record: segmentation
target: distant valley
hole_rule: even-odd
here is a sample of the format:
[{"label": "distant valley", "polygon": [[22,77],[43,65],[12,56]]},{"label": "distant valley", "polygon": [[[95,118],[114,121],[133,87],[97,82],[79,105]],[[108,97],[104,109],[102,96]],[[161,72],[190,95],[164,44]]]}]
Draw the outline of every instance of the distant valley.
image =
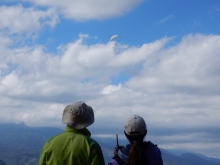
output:
[{"label": "distant valley", "polygon": [[[38,127],[28,127],[23,124],[5,124],[0,126],[0,165],[37,165],[41,149],[45,141],[50,137],[64,131],[58,128]],[[164,165],[220,165],[220,159],[210,158],[199,154],[185,153],[178,156],[161,148]],[[103,141],[100,139],[94,139],[98,141],[103,151],[104,156],[106,163],[111,159],[113,150],[115,146],[113,141]]]}]

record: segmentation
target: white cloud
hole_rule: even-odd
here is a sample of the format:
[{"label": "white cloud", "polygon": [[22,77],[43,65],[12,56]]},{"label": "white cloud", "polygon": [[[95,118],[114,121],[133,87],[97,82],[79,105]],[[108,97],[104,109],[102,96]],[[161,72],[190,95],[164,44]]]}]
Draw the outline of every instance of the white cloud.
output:
[{"label": "white cloud", "polygon": [[101,93],[105,95],[108,94],[112,93],[112,92],[120,90],[122,86],[120,83],[118,86],[113,85],[109,85],[105,87],[104,88],[101,92]]},{"label": "white cloud", "polygon": [[123,0],[119,1],[115,0],[108,1],[110,0],[89,0],[91,1],[83,0],[73,0],[75,1],[67,0],[60,1],[48,0],[22,0],[27,2],[31,2],[37,5],[51,7],[56,8],[64,17],[73,19],[77,20],[100,19],[104,19],[124,14],[126,12],[127,12],[141,3],[144,0]]},{"label": "white cloud", "polygon": [[[200,35],[188,35],[178,45],[168,48],[163,48],[167,40],[162,39],[150,44],[145,44],[140,47],[127,48],[118,54],[114,54],[114,43],[103,44],[99,44],[88,46],[82,43],[83,38],[62,47],[62,51],[55,55],[45,53],[42,46],[15,48],[7,51],[7,55],[1,54],[0,70],[1,69],[0,85],[1,96],[10,99],[30,100],[34,102],[55,102],[59,100],[62,103],[84,98],[101,109],[104,103],[108,102],[110,109],[120,110],[120,112],[127,111],[131,113],[139,113],[144,115],[147,108],[148,115],[152,115],[150,120],[157,118],[159,124],[164,121],[168,127],[177,121],[182,121],[185,128],[186,127],[197,124],[188,122],[188,116],[193,116],[199,120],[209,119],[217,122],[218,116],[211,116],[207,110],[210,106],[212,111],[218,114],[216,110],[219,106],[219,87],[215,84],[219,84],[219,56],[218,56],[220,41],[220,37],[213,35],[208,36]],[[115,86],[110,84],[110,78],[124,71],[131,72],[136,65],[143,65],[143,67],[135,70],[135,74],[130,74],[130,79],[122,85]],[[107,112],[100,111],[99,116],[106,116]],[[117,60],[126,57],[127,54],[128,59],[122,60]],[[114,66],[112,61],[116,61]],[[101,101],[97,105],[97,100]]]},{"label": "white cloud", "polygon": [[204,36],[199,34],[192,36],[191,35],[184,37],[182,41],[177,45],[159,53],[160,55],[160,61],[152,67],[152,66],[147,63],[143,65],[144,69],[137,75],[132,78],[127,84],[130,88],[139,89],[155,92],[181,93],[196,94],[206,94],[215,93],[219,95],[220,89],[215,86],[216,83],[220,83],[220,78],[218,74],[220,68],[219,68],[218,64],[220,61],[218,52],[219,50],[220,40],[219,42],[220,37],[212,35],[208,36]]},{"label": "white cloud", "polygon": [[26,33],[29,34],[34,33],[40,30],[43,26],[47,25],[48,26],[53,27],[59,22],[58,17],[54,10],[50,9],[46,10],[47,11],[39,10],[38,10],[32,7],[28,8],[26,8],[21,5],[18,5],[14,6],[0,6],[0,30],[4,31],[10,34],[22,33]]},{"label": "white cloud", "polygon": [[171,15],[168,16],[160,20],[159,23],[164,23],[170,20],[175,18],[175,16]]},{"label": "white cloud", "polygon": [[171,38],[163,38],[165,39],[158,40],[152,43],[144,44],[140,47],[125,47],[125,46],[120,49],[121,48],[117,48],[119,45],[114,49],[119,49],[118,52],[117,56],[111,60],[110,65],[112,67],[124,67],[134,65],[136,65],[142,62],[146,61],[146,62],[151,64],[155,62],[154,60],[157,58],[157,54]]}]

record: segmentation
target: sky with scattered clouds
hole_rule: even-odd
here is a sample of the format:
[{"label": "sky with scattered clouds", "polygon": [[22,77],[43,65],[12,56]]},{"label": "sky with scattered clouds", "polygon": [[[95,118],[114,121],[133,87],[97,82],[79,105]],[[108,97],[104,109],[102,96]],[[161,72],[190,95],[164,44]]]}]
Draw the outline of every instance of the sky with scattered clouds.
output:
[{"label": "sky with scattered clouds", "polygon": [[[0,123],[24,123],[29,126],[44,126],[63,127],[61,120],[63,109],[67,105],[80,100],[93,107],[95,114],[95,123],[89,127],[94,137],[115,137],[116,132],[123,139],[123,126],[126,118],[134,114],[140,115],[147,121],[148,133],[146,139],[158,144],[162,148],[187,150],[219,158],[220,148],[220,38],[220,2],[216,0],[207,1],[161,0],[92,0],[88,1],[82,0],[65,0],[61,1],[43,0],[0,0]],[[121,35],[113,41],[108,40],[114,35]]]}]

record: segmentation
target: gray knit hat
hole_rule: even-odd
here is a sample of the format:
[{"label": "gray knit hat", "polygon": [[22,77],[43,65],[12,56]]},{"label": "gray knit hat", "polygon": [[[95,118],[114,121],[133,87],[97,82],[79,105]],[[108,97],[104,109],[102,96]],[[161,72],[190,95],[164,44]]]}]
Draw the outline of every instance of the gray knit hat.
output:
[{"label": "gray knit hat", "polygon": [[141,135],[145,134],[147,129],[146,124],[143,118],[138,115],[133,115],[133,116],[128,118],[125,123],[124,128],[125,133],[129,135]]},{"label": "gray knit hat", "polygon": [[70,105],[67,105],[64,110],[63,112],[62,121],[63,123],[76,129],[82,129],[87,127],[93,123],[94,121],[94,114],[93,110],[91,106],[87,106],[84,102],[80,101],[78,102],[76,102]]}]

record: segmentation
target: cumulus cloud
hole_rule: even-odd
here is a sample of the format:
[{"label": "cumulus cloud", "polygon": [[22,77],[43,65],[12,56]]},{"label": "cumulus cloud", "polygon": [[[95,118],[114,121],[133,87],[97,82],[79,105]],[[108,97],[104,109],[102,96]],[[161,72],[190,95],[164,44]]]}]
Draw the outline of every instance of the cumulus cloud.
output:
[{"label": "cumulus cloud", "polygon": [[120,90],[122,85],[120,84],[117,86],[113,85],[109,85],[105,87],[104,88],[101,92],[101,93],[105,95],[108,94],[112,93],[112,92]]},{"label": "cumulus cloud", "polygon": [[57,15],[53,9],[43,10],[39,10],[32,7],[28,8],[26,8],[21,5],[17,5],[15,6],[0,6],[0,30],[1,30],[10,34],[23,33],[30,33],[28,34],[34,33],[38,31],[44,26],[48,26],[53,27],[57,24],[59,20]]},{"label": "cumulus cloud", "polygon": [[[28,125],[37,126],[62,126],[61,121],[62,111],[66,104],[81,100],[92,106],[95,112],[96,122],[90,127],[98,129],[97,136],[101,136],[100,131],[106,136],[111,136],[113,131],[119,134],[123,131],[123,125],[126,118],[133,114],[138,114],[144,117],[147,123],[149,131],[149,138],[153,138],[156,143],[160,142],[164,148],[173,140],[173,144],[170,148],[175,148],[179,140],[183,142],[181,135],[187,135],[186,142],[192,137],[202,142],[202,134],[213,140],[210,146],[219,143],[220,135],[215,133],[218,129],[220,113],[220,91],[219,87],[220,79],[219,73],[220,69],[219,61],[220,43],[220,36],[216,35],[206,35],[198,34],[185,36],[178,44],[168,47],[165,45],[173,38],[163,38],[151,43],[146,43],[139,47],[118,44],[117,47],[111,42],[104,44],[87,45],[82,41],[86,40],[87,36],[82,34],[76,41],[60,46],[58,52],[54,54],[46,53],[44,47],[40,45],[36,46],[28,46],[16,48],[9,48],[10,40],[5,41],[1,40],[0,52],[7,51],[7,55],[0,53],[0,99],[1,111],[0,122],[23,122]],[[130,77],[127,81],[123,80],[118,84],[115,85],[111,84],[111,77],[122,73],[127,73]],[[183,144],[182,149],[190,148],[191,147]],[[103,123],[106,124],[103,130]],[[195,141],[190,142],[196,145]]]},{"label": "cumulus cloud", "polygon": [[98,20],[112,17],[124,14],[124,13],[129,11],[133,8],[140,4],[144,0],[123,0],[119,1],[115,0],[107,1],[109,0],[89,0],[91,1],[83,0],[73,0],[75,1],[67,0],[60,1],[46,0],[22,0],[24,1],[33,3],[37,5],[50,7],[55,8],[61,13],[64,17],[73,19],[78,20],[98,19]]},{"label": "cumulus cloud", "polygon": [[218,64],[220,61],[218,52],[220,43],[219,40],[219,36],[209,35],[211,36],[204,36],[199,34],[197,35],[189,35],[183,38],[183,39],[179,44],[164,51],[160,52],[160,61],[152,67],[147,63],[143,64],[144,69],[137,75],[131,80],[127,83],[128,86],[137,89],[144,89],[141,87],[145,87],[145,90],[155,92],[162,92],[180,93],[184,93],[196,95],[200,95],[219,94],[219,88],[216,88],[215,84],[220,82],[220,78],[217,73],[219,70]]}]

